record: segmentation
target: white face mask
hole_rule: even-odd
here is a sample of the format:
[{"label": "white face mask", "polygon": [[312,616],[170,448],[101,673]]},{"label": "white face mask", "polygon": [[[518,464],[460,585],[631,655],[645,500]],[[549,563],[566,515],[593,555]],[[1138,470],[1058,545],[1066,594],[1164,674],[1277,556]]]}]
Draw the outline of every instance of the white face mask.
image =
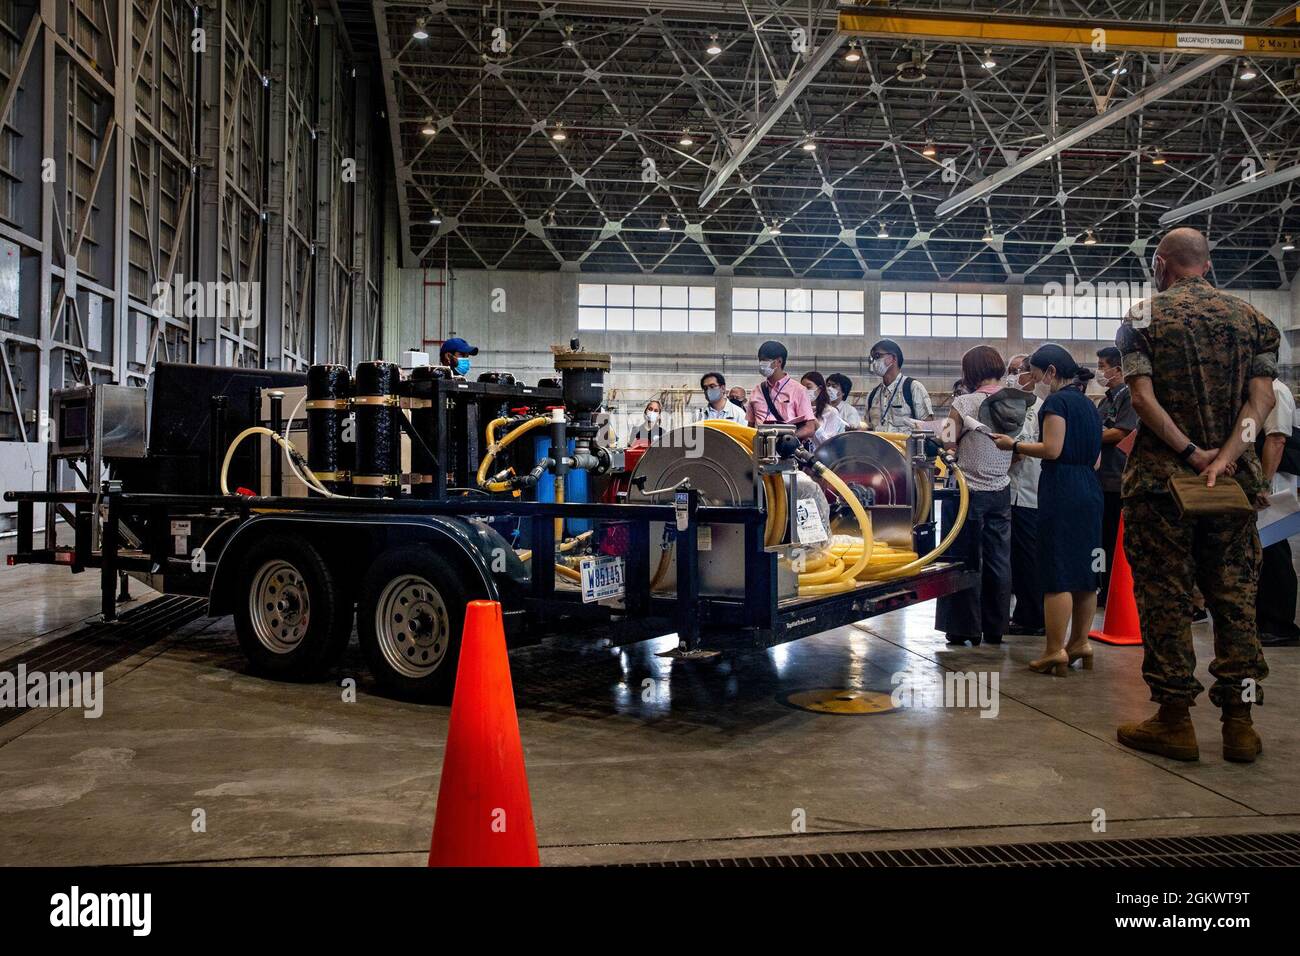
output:
[{"label": "white face mask", "polygon": [[811,402],[815,402],[820,394],[820,389],[815,386],[811,387],[807,387],[806,391]]},{"label": "white face mask", "polygon": [[1049,383],[1045,380],[1034,384],[1033,389],[1035,396],[1041,399],[1045,399],[1053,393]]},{"label": "white face mask", "polygon": [[760,374],[764,379],[770,378],[774,371],[774,363],[770,362],[760,362],[758,366]]},{"label": "white face mask", "polygon": [[829,401],[836,404],[840,399],[840,392],[838,388],[833,386],[827,386],[827,396]]},{"label": "white face mask", "polygon": [[1005,376],[1002,383],[1003,387],[1016,389],[1020,388],[1019,378],[1018,374],[1011,373]]},{"label": "white face mask", "polygon": [[648,424],[653,425],[658,421],[660,414],[658,411],[650,410],[645,411],[645,419]]},{"label": "white face mask", "polygon": [[871,371],[876,375],[882,377],[885,375],[889,367],[885,359],[878,358],[871,361]]}]

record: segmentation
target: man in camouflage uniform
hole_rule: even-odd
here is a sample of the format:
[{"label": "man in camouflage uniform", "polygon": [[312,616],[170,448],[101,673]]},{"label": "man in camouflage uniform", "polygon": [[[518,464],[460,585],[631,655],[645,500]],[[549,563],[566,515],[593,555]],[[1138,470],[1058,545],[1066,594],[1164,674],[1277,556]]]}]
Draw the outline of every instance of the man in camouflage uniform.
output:
[{"label": "man in camouflage uniform", "polygon": [[1180,518],[1168,486],[1169,477],[1202,473],[1208,482],[1238,480],[1252,502],[1265,485],[1253,442],[1273,404],[1272,381],[1276,376],[1280,334],[1270,321],[1244,301],[1216,290],[1204,277],[1210,268],[1207,239],[1194,229],[1179,228],[1164,236],[1152,262],[1158,294],[1133,309],[1116,334],[1124,371],[1141,424],[1122,482],[1125,553],[1132,567],[1144,649],[1143,675],[1160,712],[1145,722],[1120,726],[1117,739],[1126,746],[1182,760],[1198,760],[1199,750],[1188,710],[1203,687],[1197,679],[1190,623],[1192,587],[1199,586],[1213,619],[1215,655],[1209,669],[1215,680],[1209,700],[1222,709],[1224,758],[1250,763],[1263,748],[1250,720],[1250,702],[1263,703],[1258,683],[1269,673],[1258,640],[1255,611],[1261,550],[1254,514]]}]

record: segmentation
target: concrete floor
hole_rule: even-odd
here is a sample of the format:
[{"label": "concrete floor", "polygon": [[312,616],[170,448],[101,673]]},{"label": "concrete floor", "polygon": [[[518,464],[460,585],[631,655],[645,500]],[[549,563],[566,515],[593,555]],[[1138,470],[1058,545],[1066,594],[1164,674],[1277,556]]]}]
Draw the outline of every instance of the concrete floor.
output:
[{"label": "concrete floor", "polygon": [[[653,656],[671,641],[614,650],[593,642],[551,643],[514,652],[512,669],[543,862],[554,864],[701,858],[1055,839],[1276,831],[1300,829],[1300,762],[1296,761],[1300,648],[1270,650],[1269,706],[1257,716],[1268,749],[1254,766],[1227,765],[1218,754],[1217,712],[1204,701],[1193,711],[1204,754],[1200,763],[1184,764],[1125,751],[1114,740],[1114,725],[1151,709],[1139,672],[1141,649],[1097,646],[1096,670],[1059,679],[1029,673],[1023,665],[1039,652],[1039,639],[1011,639],[1003,648],[949,649],[932,627],[933,608],[925,604],[799,642],[710,664],[676,662]],[[357,702],[345,703],[337,684],[277,684],[248,674],[228,619],[201,619],[106,672],[105,713],[89,721],[78,711],[35,710],[0,726],[0,863],[49,865],[130,863],[421,864],[427,852],[449,709],[401,703],[375,696],[354,644],[343,669],[360,683]],[[0,661],[63,632],[97,612],[97,579],[58,568],[0,568]],[[973,708],[917,708],[864,716],[831,716],[794,709],[783,698],[809,687],[892,690],[892,676],[903,672],[914,687],[936,687],[947,670],[993,672],[1000,678],[999,715],[986,720]],[[1203,682],[1211,639],[1210,625],[1195,628]],[[206,814],[206,832],[191,832],[195,809]],[[1107,817],[1105,835],[1091,829],[1098,809]],[[795,817],[806,818],[806,834],[791,833]]]}]

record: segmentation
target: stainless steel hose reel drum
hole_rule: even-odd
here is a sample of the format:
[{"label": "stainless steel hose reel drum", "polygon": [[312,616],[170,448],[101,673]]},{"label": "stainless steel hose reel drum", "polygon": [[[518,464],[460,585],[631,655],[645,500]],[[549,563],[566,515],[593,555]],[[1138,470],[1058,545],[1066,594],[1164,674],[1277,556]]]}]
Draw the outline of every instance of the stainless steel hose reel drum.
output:
[{"label": "stainless steel hose reel drum", "polygon": [[[917,513],[919,487],[924,481],[910,455],[891,439],[869,431],[843,432],[823,444],[815,454],[815,458],[838,475],[855,490],[870,512],[875,537],[899,548],[913,548],[913,526],[927,517]],[[845,508],[834,508],[833,530],[837,533],[856,533],[856,522]],[[833,504],[839,499],[829,487],[823,486]]]}]

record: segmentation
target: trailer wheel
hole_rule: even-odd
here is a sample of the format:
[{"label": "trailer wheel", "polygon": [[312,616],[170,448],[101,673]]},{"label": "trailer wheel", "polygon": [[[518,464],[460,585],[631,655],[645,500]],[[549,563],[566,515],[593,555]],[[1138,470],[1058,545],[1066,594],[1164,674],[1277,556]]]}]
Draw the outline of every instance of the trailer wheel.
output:
[{"label": "trailer wheel", "polygon": [[373,564],[362,585],[358,610],[358,632],[361,646],[372,674],[391,694],[407,699],[449,702],[454,687],[466,602],[474,597],[461,574],[453,566],[424,547],[407,547],[382,556]]},{"label": "trailer wheel", "polygon": [[234,612],[236,632],[241,647],[256,671],[278,679],[307,681],[323,678],[342,655],[351,634],[352,614],[351,603],[317,550],[306,542],[289,535],[271,535],[254,545],[243,559]]}]

